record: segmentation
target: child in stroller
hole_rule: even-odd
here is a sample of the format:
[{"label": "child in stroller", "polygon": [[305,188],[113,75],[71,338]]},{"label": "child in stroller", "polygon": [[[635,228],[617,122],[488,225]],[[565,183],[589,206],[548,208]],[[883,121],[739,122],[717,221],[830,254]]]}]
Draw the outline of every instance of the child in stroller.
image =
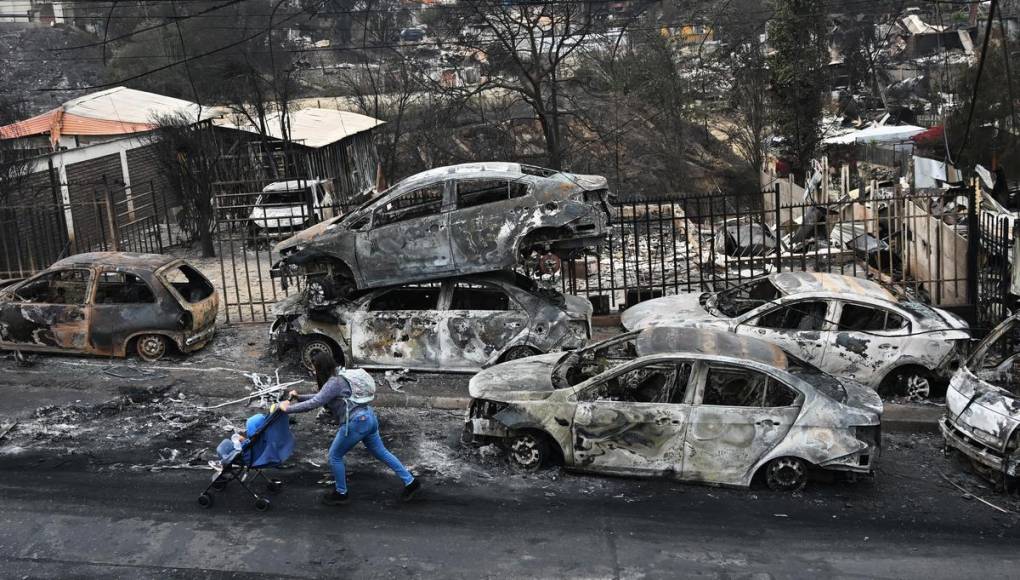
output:
[{"label": "child in stroller", "polygon": [[247,484],[250,475],[254,474],[252,480],[262,478],[266,483],[267,492],[275,493],[281,488],[282,482],[268,478],[262,473],[262,469],[278,466],[289,458],[294,448],[294,439],[290,429],[288,417],[274,403],[268,414],[255,414],[247,420],[244,437],[240,435],[223,440],[216,449],[220,459],[220,468],[197,500],[199,505],[205,508],[211,507],[213,503],[212,491],[222,491],[233,481],[237,481],[255,500],[254,507],[261,512],[269,509],[271,503],[269,499],[254,492]]}]

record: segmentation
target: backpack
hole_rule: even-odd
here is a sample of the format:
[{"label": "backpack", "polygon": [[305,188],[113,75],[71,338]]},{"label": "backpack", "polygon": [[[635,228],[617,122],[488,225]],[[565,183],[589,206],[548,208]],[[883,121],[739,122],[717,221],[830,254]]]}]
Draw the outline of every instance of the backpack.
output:
[{"label": "backpack", "polygon": [[357,405],[364,405],[374,400],[376,391],[376,383],[370,374],[362,369],[341,369],[337,374],[347,380],[351,387],[352,393],[348,401]]}]

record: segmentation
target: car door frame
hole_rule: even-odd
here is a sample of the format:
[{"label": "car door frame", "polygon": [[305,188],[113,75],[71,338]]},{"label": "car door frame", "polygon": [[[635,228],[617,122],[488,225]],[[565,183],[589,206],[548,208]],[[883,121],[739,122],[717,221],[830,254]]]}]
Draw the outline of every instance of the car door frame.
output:
[{"label": "car door frame", "polygon": [[[567,400],[573,404],[574,413],[570,422],[571,454],[572,467],[577,470],[626,475],[663,475],[679,477],[683,470],[685,438],[691,412],[691,402],[695,392],[691,387],[695,378],[696,360],[692,357],[653,355],[632,360],[608,370],[573,387]],[[579,431],[579,421],[599,410],[617,415],[623,414],[618,408],[628,406],[633,410],[645,413],[645,418],[654,419],[640,424],[654,424],[659,421],[668,421],[667,433],[663,435],[672,447],[659,455],[675,454],[675,465],[664,460],[661,465],[626,466],[626,458],[629,454],[620,446],[611,447],[606,453],[585,457],[584,437]],[[692,368],[682,404],[624,402],[620,401],[580,401],[578,395],[607,381],[637,369],[657,364],[690,364]],[[621,429],[615,436],[632,432],[633,421],[619,425]],[[609,460],[595,461],[599,457],[604,457],[613,453]],[[602,441],[611,441],[606,436]]]},{"label": "car door frame", "polygon": [[[14,314],[15,310],[23,312],[26,307],[36,310],[42,309],[41,316],[51,317],[44,312],[59,307],[80,306],[81,320],[64,317],[54,317],[47,327],[51,329],[58,324],[82,327],[81,347],[41,344],[43,343],[4,341],[0,336],[0,347],[7,349],[43,352],[91,353],[90,340],[93,302],[96,282],[98,278],[96,266],[80,265],[73,265],[65,267],[48,269],[29,278],[12,290],[10,295],[13,300],[0,303],[0,324],[6,316],[4,312],[11,312],[8,324],[17,317],[31,324],[42,324],[25,318],[24,314]],[[20,289],[38,279],[65,270],[82,270],[90,273],[83,302],[75,305],[24,302],[17,294]]]},{"label": "car door frame", "polygon": [[[901,358],[910,356],[907,352],[909,345],[905,343],[914,339],[912,333],[916,322],[911,315],[890,305],[872,303],[864,300],[842,297],[833,301],[838,305],[832,321],[833,329],[829,336],[823,365],[815,365],[838,376],[846,376],[864,384],[875,385],[877,379],[884,377],[888,370],[903,364]],[[840,330],[839,326],[844,306],[849,303],[856,306],[893,313],[907,322],[907,327],[894,331],[860,331]],[[868,364],[870,346],[871,342],[882,337],[903,339],[900,344],[877,345],[880,355],[873,357],[877,364]],[[855,358],[854,364],[868,370],[865,376],[845,370],[837,370],[836,365],[846,365],[849,356]],[[866,336],[854,336],[858,334],[865,334]]]},{"label": "car door frame", "polygon": [[[451,179],[444,178],[429,183],[419,184],[389,195],[368,210],[370,217],[367,229],[358,233],[355,243],[355,256],[363,282],[370,287],[404,283],[409,277],[420,274],[401,267],[414,259],[418,260],[416,269],[428,279],[439,278],[455,270],[449,225],[451,202]],[[381,225],[377,224],[378,214],[393,200],[413,192],[440,184],[443,191],[442,201],[438,212],[430,216],[413,218]],[[408,239],[420,239],[420,233],[413,230],[422,228],[440,233],[436,247],[445,249],[447,263],[443,266],[426,265],[423,256],[414,258],[405,252]],[[399,236],[386,236],[377,232],[382,228],[392,227],[394,232],[401,226],[411,227],[411,231],[405,231]],[[381,240],[405,244],[399,247],[380,248],[377,243]],[[381,262],[379,256],[394,256],[391,260]],[[416,227],[406,225],[410,221],[422,222]]]},{"label": "car door frame", "polygon": [[[498,239],[502,234],[506,240],[516,241],[527,224],[519,219],[527,210],[535,205],[534,195],[534,184],[525,176],[515,178],[507,176],[473,176],[450,179],[448,188],[450,208],[448,225],[451,239],[451,255],[456,268],[460,269],[480,261],[493,268],[508,267],[517,264],[516,247],[510,248],[501,247]],[[502,249],[505,255],[492,257],[469,255],[461,251],[461,247],[456,241],[461,238],[454,233],[460,231],[461,224],[470,223],[469,231],[479,231],[482,226],[478,222],[484,209],[505,202],[507,211],[489,211],[494,215],[493,219],[498,220],[500,227],[495,228],[496,235],[492,235],[490,253],[497,253]],[[506,180],[508,189],[508,199],[462,208],[458,207],[457,184],[472,181],[494,181]],[[526,194],[516,197],[509,197],[511,186],[516,183],[523,183],[527,188]],[[514,225],[511,232],[502,232],[502,225],[509,220]],[[462,217],[461,212],[471,212]],[[484,234],[482,238],[489,239]]]},{"label": "car door frame", "polygon": [[[472,365],[453,365],[449,368],[460,370],[479,369],[492,362],[510,347],[527,343],[531,330],[531,315],[526,307],[501,285],[482,280],[462,279],[444,280],[439,306],[441,317],[440,328],[439,328],[441,344],[446,345],[460,344],[464,338],[471,340],[473,334],[476,339],[478,333],[469,328],[463,330],[466,336],[458,336],[454,328],[462,319],[471,320],[476,318],[469,315],[461,315],[457,313],[488,313],[493,316],[503,313],[505,319],[507,313],[516,312],[520,318],[518,331],[502,345],[492,349],[483,360],[471,359]],[[453,294],[458,283],[474,284],[502,292],[518,308],[506,311],[488,310],[455,310],[451,309]],[[457,352],[441,353],[442,359],[440,366],[449,365],[465,352],[461,346]],[[482,341],[483,346],[489,346]],[[492,332],[492,328],[485,331]]]},{"label": "car door frame", "polygon": [[[395,362],[375,362],[366,356],[366,352],[362,348],[360,343],[368,337],[359,334],[370,327],[370,323],[378,319],[391,321],[416,318],[420,320],[428,319],[431,326],[436,327],[435,334],[438,343],[439,332],[438,328],[442,323],[441,308],[446,282],[438,285],[439,294],[436,303],[436,308],[431,315],[421,316],[427,311],[418,309],[375,311],[369,309],[373,301],[387,293],[399,290],[414,285],[412,283],[376,290],[365,296],[357,308],[352,311],[347,320],[350,330],[350,353],[352,362],[361,366],[377,368],[406,368],[432,370],[439,368],[439,362],[426,357],[415,361],[401,357],[391,357]],[[408,341],[394,341],[395,345]]]},{"label": "car door frame", "polygon": [[[694,393],[684,443],[684,470],[681,478],[685,480],[725,485],[744,486],[748,485],[754,470],[762,458],[774,450],[786,437],[799,416],[806,397],[802,391],[794,387],[767,370],[735,361],[706,358],[699,360],[692,375]],[[709,371],[713,365],[731,367],[759,373],[793,391],[796,395],[795,405],[783,407],[743,407],[702,404]],[[751,451],[746,458],[746,469],[735,468],[720,475],[716,469],[699,470],[699,458],[705,456],[726,457],[726,462],[733,462],[732,452],[723,447],[727,445],[741,449],[753,448],[753,441],[759,438],[762,432],[776,438],[773,442],[760,445],[760,451]],[[741,443],[740,437],[743,433],[732,433],[729,427],[725,430],[700,434],[701,417],[710,413],[721,414],[703,422],[707,425],[739,425],[744,433],[753,428],[752,445],[730,445],[731,442]],[[739,423],[725,421],[727,416],[739,418]],[[742,414],[755,415],[761,418],[741,417]],[[737,410],[756,409],[757,411],[737,412]],[[782,411],[767,411],[775,408]]]},{"label": "car door frame", "polygon": [[[832,315],[836,302],[833,298],[801,294],[782,297],[767,304],[763,304],[733,320],[731,327],[732,332],[749,336],[771,342],[800,358],[817,366],[824,360],[830,334],[834,327]],[[816,302],[819,301],[826,303],[826,312],[821,331],[805,331],[771,328],[752,325],[751,321],[763,317],[780,308],[785,308],[800,302]],[[796,337],[785,335],[790,334],[810,333],[818,333],[817,337],[805,336]]]}]

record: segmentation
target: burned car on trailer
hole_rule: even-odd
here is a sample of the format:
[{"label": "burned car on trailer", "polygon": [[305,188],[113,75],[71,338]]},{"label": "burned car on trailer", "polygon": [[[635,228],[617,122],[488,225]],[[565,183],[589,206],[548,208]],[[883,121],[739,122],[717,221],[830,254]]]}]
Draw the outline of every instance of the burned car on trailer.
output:
[{"label": "burned car on trailer", "polygon": [[480,372],[470,382],[471,403],[465,427],[465,436],[476,442],[506,442],[512,464],[524,469],[534,470],[557,458],[569,469],[613,474],[665,476],[687,481],[745,487],[760,473],[772,489],[795,490],[804,487],[811,469],[818,468],[853,474],[871,474],[880,455],[880,422],[883,406],[875,391],[848,379],[836,379],[786,354],[769,342],[713,330],[658,327],[625,334],[571,353],[543,355],[500,364]]},{"label": "burned car on trailer", "polygon": [[940,428],[947,445],[969,458],[978,472],[1010,489],[1015,489],[1020,478],[1020,380],[1020,315],[1015,315],[999,325],[977,345],[968,359],[954,375],[947,390],[945,415],[940,421]]},{"label": "burned car on trailer", "polygon": [[99,252],[75,255],[59,261],[43,272],[0,289],[0,348],[19,351],[60,352],[124,357],[132,352],[148,362],[162,358],[172,344],[180,352],[191,352],[202,348],[213,337],[219,302],[214,287],[199,271],[184,261],[169,256],[131,253]]},{"label": "burned car on trailer", "polygon": [[380,368],[410,368],[424,370],[474,371],[501,361],[583,346],[591,336],[592,305],[587,299],[541,288],[532,280],[511,271],[460,277],[355,293],[341,304],[325,308],[306,308],[301,294],[295,294],[274,306],[276,318],[270,329],[270,343],[281,352],[296,346],[302,362],[309,367],[316,351],[328,351],[339,363]]},{"label": "burned car on trailer", "polygon": [[319,305],[331,303],[352,291],[505,269],[520,266],[556,270],[560,259],[574,257],[588,247],[600,244],[608,234],[607,182],[605,177],[573,174],[513,163],[494,162],[465,164],[433,169],[408,177],[348,214],[316,225],[278,244],[274,250],[282,256],[270,272],[273,277],[306,277],[308,304]]},{"label": "burned car on trailer", "polygon": [[620,320],[626,329],[635,330],[659,325],[685,327],[715,328],[766,340],[833,375],[852,379],[875,389],[884,395],[902,395],[918,400],[930,397],[939,384],[943,385],[959,366],[970,339],[968,325],[960,318],[946,311],[897,296],[881,285],[865,279],[833,274],[804,272],[785,272],[767,275],[719,292],[689,293],[659,298],[637,304],[624,312]]}]

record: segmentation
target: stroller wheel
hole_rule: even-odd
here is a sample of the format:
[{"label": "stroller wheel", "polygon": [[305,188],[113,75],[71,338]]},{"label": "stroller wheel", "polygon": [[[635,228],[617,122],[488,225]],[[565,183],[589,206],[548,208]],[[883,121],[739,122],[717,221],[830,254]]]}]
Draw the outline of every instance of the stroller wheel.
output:
[{"label": "stroller wheel", "polygon": [[270,493],[277,493],[281,490],[283,486],[283,482],[279,480],[268,480],[266,487]]},{"label": "stroller wheel", "polygon": [[207,493],[202,493],[198,498],[198,503],[201,507],[206,508],[210,508],[213,503],[213,499],[211,495]]},{"label": "stroller wheel", "polygon": [[255,502],[254,506],[255,506],[256,510],[263,512],[267,511],[271,505],[270,501],[266,498],[258,498]]}]

